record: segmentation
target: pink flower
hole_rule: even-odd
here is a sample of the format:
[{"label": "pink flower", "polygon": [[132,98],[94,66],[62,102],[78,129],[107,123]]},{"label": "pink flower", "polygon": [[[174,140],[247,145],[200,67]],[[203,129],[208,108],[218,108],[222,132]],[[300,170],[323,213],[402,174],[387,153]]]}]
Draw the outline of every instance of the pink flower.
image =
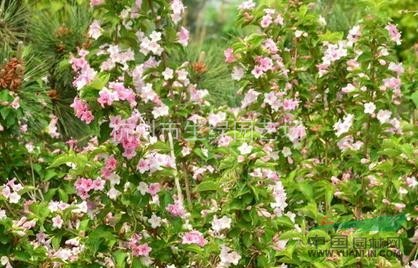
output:
[{"label": "pink flower", "polygon": [[240,10],[249,10],[254,9],[256,5],[253,1],[254,0],[248,0],[244,2],[240,4],[241,5],[237,8]]},{"label": "pink flower", "polygon": [[71,107],[74,109],[75,115],[83,121],[89,124],[94,120],[94,117],[90,110],[89,112],[89,107],[87,103],[83,100],[82,100],[77,97],[76,97],[70,107]]},{"label": "pink flower", "polygon": [[233,138],[227,135],[222,135],[218,140],[218,146],[221,147],[226,147],[232,142]]},{"label": "pink flower", "polygon": [[401,211],[406,207],[406,205],[402,203],[393,203],[394,206],[396,210],[400,212]]},{"label": "pink flower", "polygon": [[58,215],[56,216],[53,218],[52,217],[53,226],[54,228],[61,229],[62,227],[63,222],[62,218]]},{"label": "pink flower", "polygon": [[200,246],[200,247],[204,247],[207,243],[207,241],[199,231],[193,230],[184,234],[182,238],[182,243],[185,244],[196,244]]},{"label": "pink flower", "polygon": [[359,62],[358,63],[356,59],[351,59],[347,61],[347,69],[348,71],[352,71],[358,69],[360,67],[360,63]]},{"label": "pink flower", "polygon": [[398,45],[402,44],[401,43],[401,35],[396,26],[397,25],[392,24],[388,24],[385,28],[388,32],[391,40],[395,42]]},{"label": "pink flower", "polygon": [[233,53],[233,49],[232,48],[228,48],[224,51],[225,61],[227,63],[233,63],[236,59]]},{"label": "pink flower", "polygon": [[414,188],[417,186],[418,186],[418,182],[415,177],[407,177],[406,180],[406,184],[409,186],[407,187]]},{"label": "pink flower", "polygon": [[180,203],[179,201],[175,201],[174,204],[169,204],[166,208],[166,209],[172,216],[183,217],[186,213],[185,209],[184,208]]},{"label": "pink flower", "polygon": [[295,110],[298,106],[299,102],[299,100],[295,99],[296,100],[292,99],[285,99],[283,102],[283,109],[286,111],[291,111]]},{"label": "pink flower", "polygon": [[263,47],[271,54],[276,54],[278,51],[278,49],[275,42],[274,43],[273,39],[269,38],[270,39],[265,40],[263,44]]},{"label": "pink flower", "polygon": [[261,94],[253,89],[250,89],[246,94],[242,102],[241,107],[243,109],[247,107],[253,103],[257,101],[257,97]]},{"label": "pink flower", "polygon": [[254,77],[258,79],[260,77],[264,74],[264,73],[261,67],[257,66],[255,66],[253,70],[252,69],[251,73]]},{"label": "pink flower", "polygon": [[[86,60],[85,64],[81,70],[80,68],[73,82],[73,86],[75,86],[78,90],[82,88],[88,84],[93,81],[96,76],[97,72],[92,68],[90,66]],[[73,63],[73,67],[74,69],[74,65]]]},{"label": "pink flower", "polygon": [[348,94],[346,93],[350,93],[356,90],[356,87],[352,84],[350,83],[348,84],[340,90],[343,91],[341,92]]},{"label": "pink flower", "polygon": [[397,64],[393,62],[390,62],[388,68],[390,70],[396,72],[398,76],[403,74],[404,72],[404,68],[402,64],[402,63]]},{"label": "pink flower", "polygon": [[184,47],[188,45],[189,37],[189,32],[186,28],[182,27],[181,27],[179,32],[177,34],[178,42]]},{"label": "pink flower", "polygon": [[161,189],[161,185],[158,183],[151,183],[148,188],[148,190],[147,190],[149,194],[153,196],[157,195],[157,194],[160,190]]},{"label": "pink flower", "polygon": [[93,180],[93,189],[98,191],[102,191],[104,189],[105,181],[101,179],[97,179]]},{"label": "pink flower", "polygon": [[290,127],[287,135],[291,142],[295,143],[300,140],[304,138],[306,135],[306,130],[304,126],[302,125],[296,125],[298,126],[294,126]]},{"label": "pink flower", "polygon": [[146,173],[144,172],[149,171],[150,167],[150,161],[146,159],[142,159],[138,162],[137,169],[141,174]]},{"label": "pink flower", "polygon": [[19,97],[15,97],[11,104],[10,104],[12,108],[16,110],[17,109],[20,107],[20,99]]},{"label": "pink flower", "polygon": [[141,116],[138,112],[133,112],[131,116],[127,119],[123,119],[119,116],[110,116],[110,123],[109,125],[112,130],[111,135],[113,141],[118,144],[121,144],[124,150],[123,156],[130,159],[136,155],[136,149],[140,146],[142,137],[148,137],[147,130],[150,127],[144,123],[139,123]]},{"label": "pink flower", "polygon": [[115,170],[117,166],[117,161],[113,155],[109,157],[108,157],[105,164],[106,168],[110,170]]},{"label": "pink flower", "polygon": [[89,192],[92,190],[96,190],[100,191],[104,189],[104,187],[105,181],[100,179],[93,180],[84,178],[80,178],[75,182],[75,186],[77,193],[80,197],[80,198],[85,199],[89,198]]},{"label": "pink flower", "polygon": [[326,44],[326,49],[324,53],[324,55],[322,59],[321,69],[326,69],[325,66],[329,65],[334,62],[342,58],[343,57],[347,56],[347,52],[346,45],[344,42],[341,41],[337,44]]},{"label": "pink flower", "polygon": [[195,88],[195,86],[190,86],[189,88],[190,100],[191,102],[198,103],[204,103],[204,98],[210,93],[206,90],[200,90]]},{"label": "pink flower", "polygon": [[149,254],[152,250],[152,248],[147,245],[149,244],[145,243],[145,244],[136,245],[130,249],[132,249],[132,254],[135,256],[149,256]]},{"label": "pink flower", "polygon": [[104,0],[90,0],[90,4],[92,7],[100,5],[104,3],[106,1]]},{"label": "pink flower", "polygon": [[273,111],[278,111],[279,108],[282,107],[283,104],[282,103],[279,99],[279,94],[278,94],[274,92],[264,93],[264,103],[269,104],[271,107]]},{"label": "pink flower", "polygon": [[350,30],[348,34],[347,38],[349,42],[354,43],[360,38],[361,34],[360,26],[358,25],[355,26],[351,29]]},{"label": "pink flower", "polygon": [[99,97],[97,100],[104,109],[105,105],[110,106],[112,105],[113,101],[117,101],[118,99],[118,97],[116,93],[105,88],[99,91]]},{"label": "pink flower", "polygon": [[171,6],[172,12],[171,17],[174,23],[176,24],[181,20],[183,13],[184,15],[185,8],[181,0],[174,0],[171,2]]},{"label": "pink flower", "polygon": [[249,10],[254,9],[256,5],[253,1],[254,0],[248,0],[244,2],[240,4],[241,5],[237,8],[240,10]]},{"label": "pink flower", "polygon": [[262,28],[266,28],[270,26],[273,22],[271,15],[268,14],[268,15],[263,16],[261,20],[260,24]]},{"label": "pink flower", "polygon": [[135,107],[137,103],[136,103],[135,99],[136,97],[134,92],[130,89],[125,87],[123,83],[119,82],[110,82],[109,84],[109,88],[115,91],[112,93],[110,97],[113,98],[113,101],[121,100],[125,100],[129,102],[131,108]]},{"label": "pink flower", "polygon": [[263,72],[267,72],[268,70],[272,70],[273,64],[273,60],[268,57],[257,57],[256,60],[257,66],[260,67]]},{"label": "pink flower", "polygon": [[384,86],[385,88],[389,88],[395,90],[399,90],[401,86],[401,80],[399,78],[391,77],[383,80]]},{"label": "pink flower", "polygon": [[282,215],[284,211],[288,204],[286,203],[287,195],[283,186],[282,182],[279,180],[277,181],[276,181],[273,187],[272,193],[274,200],[274,202],[270,204],[273,209],[274,209],[274,213],[277,215]]}]

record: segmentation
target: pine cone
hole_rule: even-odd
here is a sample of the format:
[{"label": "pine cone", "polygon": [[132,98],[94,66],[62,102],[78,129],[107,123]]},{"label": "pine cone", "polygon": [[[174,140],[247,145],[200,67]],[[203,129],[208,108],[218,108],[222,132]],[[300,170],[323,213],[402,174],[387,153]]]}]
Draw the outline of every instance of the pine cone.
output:
[{"label": "pine cone", "polygon": [[23,62],[20,60],[16,58],[11,58],[6,64],[1,67],[0,72],[0,89],[7,89],[12,91],[17,92],[23,82],[24,70]]},{"label": "pine cone", "polygon": [[203,62],[197,61],[199,62],[192,63],[192,68],[194,72],[198,74],[202,74],[206,72],[207,72],[207,68],[205,63]]}]

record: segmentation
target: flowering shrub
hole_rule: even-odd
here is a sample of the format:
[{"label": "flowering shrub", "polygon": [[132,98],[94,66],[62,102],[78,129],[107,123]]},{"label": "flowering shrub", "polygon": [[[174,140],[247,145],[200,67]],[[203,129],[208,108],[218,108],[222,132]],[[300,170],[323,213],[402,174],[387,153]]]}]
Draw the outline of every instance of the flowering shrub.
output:
[{"label": "flowering shrub", "polygon": [[[172,59],[173,55],[182,54],[189,41],[189,31],[181,24],[186,8],[180,0],[166,1],[90,0],[95,18],[87,31],[91,42],[69,58],[74,75],[73,85],[78,93],[71,106],[76,116],[98,133],[85,144],[76,140],[68,140],[66,152],[56,157],[47,168],[40,166],[37,171],[45,183],[30,182],[26,185],[11,177],[1,186],[0,200],[4,206],[0,211],[0,228],[6,235],[0,242],[5,245],[0,251],[4,266],[87,267],[268,267],[340,267],[353,265],[414,266],[413,257],[418,240],[418,234],[414,229],[418,220],[416,166],[416,150],[413,146],[416,130],[403,108],[409,104],[402,94],[402,65],[392,53],[392,47],[401,42],[399,30],[383,18],[371,17],[354,26],[346,36],[328,31],[324,19],[313,13],[313,6],[294,1],[272,7],[258,6],[251,0],[240,3],[238,23],[249,34],[235,40],[231,47],[224,51],[225,63],[230,66],[232,78],[240,85],[241,106],[233,108],[216,106],[207,100],[208,91],[200,88],[193,64],[188,62],[178,65]],[[407,219],[396,235],[404,241],[401,261],[394,256],[366,259],[336,255],[318,258],[309,255],[311,236],[330,236],[316,226],[324,224],[324,219],[333,222],[367,219],[381,215],[405,213]],[[56,118],[52,118],[47,129],[54,138]],[[342,232],[352,236],[355,230],[332,230],[333,234]]]}]

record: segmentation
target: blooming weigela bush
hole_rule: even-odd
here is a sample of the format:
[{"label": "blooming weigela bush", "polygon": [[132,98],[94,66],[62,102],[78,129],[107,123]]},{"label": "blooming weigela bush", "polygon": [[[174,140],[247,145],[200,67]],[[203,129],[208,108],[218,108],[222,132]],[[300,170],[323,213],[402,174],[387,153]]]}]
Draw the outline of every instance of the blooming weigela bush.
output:
[{"label": "blooming weigela bush", "polygon": [[[209,101],[210,92],[200,85],[200,75],[206,75],[188,61],[179,62],[174,59],[185,53],[191,36],[183,20],[188,9],[182,1],[90,0],[93,18],[86,34],[88,40],[67,58],[74,76],[72,84],[77,93],[71,105],[76,117],[96,133],[86,140],[71,139],[64,144],[40,141],[26,143],[31,166],[26,172],[30,179],[21,178],[21,173],[3,172],[4,182],[0,187],[1,264],[7,267],[351,267],[416,267],[418,208],[416,142],[416,127],[411,122],[409,91],[404,89],[404,66],[397,58],[393,49],[403,41],[396,25],[381,16],[370,16],[361,20],[346,34],[332,32],[310,1],[279,1],[271,6],[259,5],[250,0],[239,3],[237,23],[243,34],[234,38],[223,54],[241,101],[239,107],[226,107]],[[402,248],[390,248],[395,254],[362,259],[354,255],[330,254],[318,257],[311,254],[313,249],[327,249],[331,236],[343,235],[353,238],[363,231],[368,238],[371,231],[384,231],[384,237],[398,237],[402,242]],[[0,82],[0,136],[2,140],[22,132],[24,116],[19,109],[19,86],[3,78]],[[367,230],[351,225],[349,229],[335,223],[370,220],[381,216],[393,216],[397,221],[389,222],[386,229],[379,225]],[[57,131],[57,116],[45,120],[44,132],[53,141],[61,136]],[[313,236],[326,238],[324,244],[311,244]],[[335,225],[329,231],[319,228],[330,223]],[[14,70],[8,62],[0,72]]]}]

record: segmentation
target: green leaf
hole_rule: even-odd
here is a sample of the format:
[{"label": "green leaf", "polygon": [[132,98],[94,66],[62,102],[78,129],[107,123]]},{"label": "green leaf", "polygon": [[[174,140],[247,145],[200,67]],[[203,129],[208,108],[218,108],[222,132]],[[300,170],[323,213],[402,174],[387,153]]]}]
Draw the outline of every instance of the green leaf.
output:
[{"label": "green leaf", "polygon": [[184,246],[185,251],[188,251],[193,252],[199,254],[203,252],[203,250],[200,246],[196,245],[193,245],[192,244]]},{"label": "green leaf", "polygon": [[286,216],[282,216],[280,217],[279,217],[274,221],[278,224],[276,225],[292,228],[290,227],[294,227],[294,223]]},{"label": "green leaf", "polygon": [[126,261],[125,260],[127,256],[127,253],[123,251],[119,250],[117,252],[116,250],[113,254],[114,257],[116,262],[116,268],[124,268],[125,266]]},{"label": "green leaf", "polygon": [[411,99],[414,103],[416,108],[418,108],[418,91],[416,91],[408,98]]},{"label": "green leaf", "polygon": [[101,74],[94,80],[89,84],[89,86],[95,89],[99,90],[103,89],[109,80],[110,76],[110,74]]},{"label": "green leaf", "polygon": [[302,236],[303,235],[299,232],[292,230],[288,231],[287,231],[281,234],[280,237],[281,240],[291,240],[297,238],[301,238]]},{"label": "green leaf", "polygon": [[212,180],[208,180],[201,182],[196,188],[196,189],[198,192],[211,191],[217,191],[219,190],[219,186],[217,182]]},{"label": "green leaf", "polygon": [[331,32],[327,31],[326,33],[322,34],[319,36],[321,41],[327,41],[333,43],[335,43],[341,40],[342,40],[343,36],[343,32]]},{"label": "green leaf", "polygon": [[313,201],[314,199],[313,189],[313,185],[310,183],[305,181],[298,184],[298,188],[307,199]]}]

